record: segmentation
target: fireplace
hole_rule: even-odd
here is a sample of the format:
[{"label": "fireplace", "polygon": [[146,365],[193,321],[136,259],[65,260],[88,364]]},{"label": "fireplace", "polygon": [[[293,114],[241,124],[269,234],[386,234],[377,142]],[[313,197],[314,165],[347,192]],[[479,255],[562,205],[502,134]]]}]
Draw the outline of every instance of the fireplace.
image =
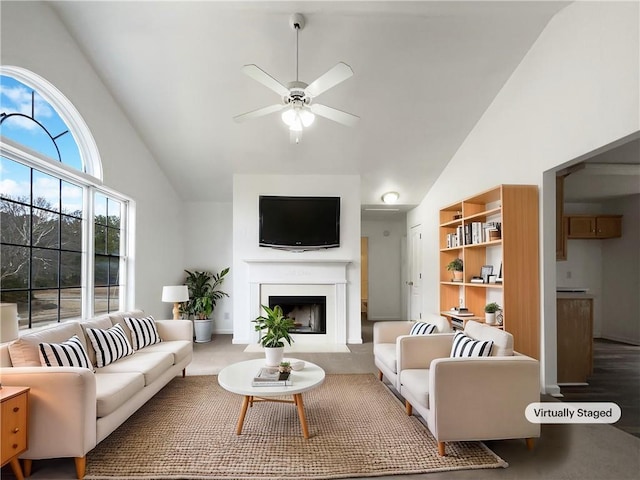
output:
[{"label": "fireplace", "polygon": [[[288,313],[285,304],[293,309],[297,305],[299,312],[295,312],[296,322],[300,324],[293,334],[295,345],[346,345],[347,329],[347,266],[350,261],[311,259],[307,260],[302,259],[273,259],[245,260],[249,265],[249,281],[250,287],[249,304],[250,308],[249,320],[263,314],[261,305],[280,305]],[[309,317],[311,312],[303,312],[311,306],[323,303],[324,307],[314,307],[314,317],[310,322]],[[258,334],[253,331],[253,324],[247,321],[247,329],[252,329],[253,342],[257,342]],[[318,310],[323,310],[321,315],[325,320],[319,321]],[[311,332],[310,323],[315,331]],[[279,300],[273,302],[274,297]]]},{"label": "fireplace", "polygon": [[326,296],[269,296],[269,307],[273,308],[278,304],[282,309],[284,315],[294,321],[295,327],[289,331],[296,334],[326,334]]}]

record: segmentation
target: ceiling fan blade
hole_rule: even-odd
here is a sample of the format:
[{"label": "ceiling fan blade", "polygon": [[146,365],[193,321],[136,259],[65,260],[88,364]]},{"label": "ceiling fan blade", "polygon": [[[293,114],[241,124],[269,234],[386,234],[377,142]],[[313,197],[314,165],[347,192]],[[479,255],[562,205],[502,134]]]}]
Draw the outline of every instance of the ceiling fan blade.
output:
[{"label": "ceiling fan blade", "polygon": [[234,121],[238,123],[263,116],[273,113],[277,112],[286,107],[282,104],[276,104],[242,114],[233,117]]},{"label": "ceiling fan blade", "polygon": [[359,121],[360,117],[337,109],[320,104],[314,103],[310,105],[310,109],[313,113],[331,120],[342,124],[348,126],[353,126]]},{"label": "ceiling fan blade", "polygon": [[241,71],[248,76],[261,83],[281,96],[289,96],[289,89],[274,78],[258,67],[254,64],[250,64],[242,67]]},{"label": "ceiling fan blade", "polygon": [[353,71],[350,66],[340,61],[339,63],[310,84],[305,89],[306,94],[312,97],[316,97],[327,90],[353,76]]}]

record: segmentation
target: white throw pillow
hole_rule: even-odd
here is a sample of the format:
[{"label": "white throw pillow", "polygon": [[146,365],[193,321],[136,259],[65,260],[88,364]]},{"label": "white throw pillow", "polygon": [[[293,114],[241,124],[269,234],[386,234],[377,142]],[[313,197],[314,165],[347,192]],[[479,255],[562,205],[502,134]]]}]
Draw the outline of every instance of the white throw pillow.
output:
[{"label": "white throw pillow", "polygon": [[93,370],[93,366],[83,345],[78,336],[76,334],[66,341],[58,344],[54,343],[39,343],[38,347],[41,365],[50,367],[61,366],[66,366],[88,368]]},{"label": "white throw pillow", "polygon": [[141,318],[137,318],[125,317],[124,320],[131,332],[133,347],[135,350],[139,350],[147,346],[159,343],[162,341],[158,333],[154,318],[151,316]]},{"label": "white throw pillow", "polygon": [[454,337],[450,355],[450,357],[489,357],[491,354],[491,350],[494,342],[490,340],[486,341],[479,341],[467,336],[462,332],[457,332]]},{"label": "white throw pillow", "polygon": [[86,328],[86,332],[93,346],[96,353],[96,359],[97,367],[103,367],[112,363],[119,359],[134,353],[134,352],[126,336],[125,332],[120,324],[116,325],[106,330],[90,328]]},{"label": "white throw pillow", "polygon": [[423,322],[416,322],[412,327],[409,334],[412,335],[428,335],[434,333],[436,329],[435,325]]}]

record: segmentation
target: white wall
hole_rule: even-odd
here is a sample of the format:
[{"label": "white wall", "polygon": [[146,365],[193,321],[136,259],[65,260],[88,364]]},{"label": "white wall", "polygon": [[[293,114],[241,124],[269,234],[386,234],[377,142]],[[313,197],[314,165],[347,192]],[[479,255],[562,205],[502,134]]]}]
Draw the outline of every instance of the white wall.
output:
[{"label": "white wall", "polygon": [[404,215],[392,220],[361,220],[361,235],[368,238],[368,320],[398,320],[403,319],[403,308],[406,301],[406,292],[403,287],[404,283],[402,275],[403,267],[402,245],[406,243],[406,218]]},{"label": "white wall", "polygon": [[602,240],[602,275],[603,279],[602,322],[601,337],[640,345],[640,194],[604,202],[602,213],[617,214],[623,214],[621,238]]},{"label": "white wall", "polygon": [[74,105],[84,119],[93,135],[101,156],[105,185],[133,198],[135,202],[135,253],[129,260],[135,271],[136,281],[128,307],[139,307],[159,318],[171,318],[171,305],[161,303],[162,286],[180,282],[183,265],[181,224],[180,219],[181,203],[176,193],[148,150],[65,28],[46,3],[26,2],[2,2],[1,30],[2,64],[22,67],[37,73],[58,88]]},{"label": "white wall", "polygon": [[[183,214],[184,263],[183,270],[201,270],[219,272],[226,267],[232,267],[233,261],[232,228],[233,230],[232,203],[208,202],[185,202]],[[232,315],[234,298],[233,289],[233,283],[234,269],[232,268],[226,276],[221,289],[229,295],[218,302],[212,316],[214,320],[214,332],[228,334],[233,333],[233,319]]]},{"label": "white wall", "polygon": [[[419,206],[409,213],[407,224],[423,224],[424,307],[438,304],[438,263],[438,208],[501,183],[533,184],[543,188],[543,172],[602,146],[640,130],[638,106],[639,60],[638,3],[577,2],[569,5],[553,18],[474,128]],[[544,280],[541,299],[542,323],[541,367],[542,385],[551,394],[559,391],[556,383],[555,304],[555,213],[551,205],[555,202],[555,181],[544,183],[549,192],[541,191],[541,276]]]},{"label": "white wall", "polygon": [[[331,259],[347,260],[352,262],[347,269],[347,343],[361,343],[360,305],[360,178],[356,175],[333,176],[315,175],[239,175],[234,175],[233,200],[233,289],[234,294],[233,309],[233,343],[252,343],[257,341],[257,336],[253,331],[250,317],[248,267],[246,260],[265,259]],[[261,194],[271,195],[341,196],[340,247],[315,251],[301,252],[291,252],[258,246],[258,199]]]}]

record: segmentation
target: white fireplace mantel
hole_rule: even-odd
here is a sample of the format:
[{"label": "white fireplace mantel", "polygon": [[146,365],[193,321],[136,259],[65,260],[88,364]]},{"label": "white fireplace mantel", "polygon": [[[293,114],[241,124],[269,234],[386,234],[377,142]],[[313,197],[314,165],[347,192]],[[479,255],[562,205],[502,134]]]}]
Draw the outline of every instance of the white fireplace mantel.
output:
[{"label": "white fireplace mantel", "polygon": [[333,318],[334,324],[331,328],[332,335],[319,341],[345,345],[347,336],[347,300],[346,296],[347,284],[347,266],[353,262],[349,260],[321,259],[250,259],[244,260],[249,266],[250,302],[250,310],[251,318],[255,318],[261,315],[261,285],[331,285],[335,298],[335,308]]}]

